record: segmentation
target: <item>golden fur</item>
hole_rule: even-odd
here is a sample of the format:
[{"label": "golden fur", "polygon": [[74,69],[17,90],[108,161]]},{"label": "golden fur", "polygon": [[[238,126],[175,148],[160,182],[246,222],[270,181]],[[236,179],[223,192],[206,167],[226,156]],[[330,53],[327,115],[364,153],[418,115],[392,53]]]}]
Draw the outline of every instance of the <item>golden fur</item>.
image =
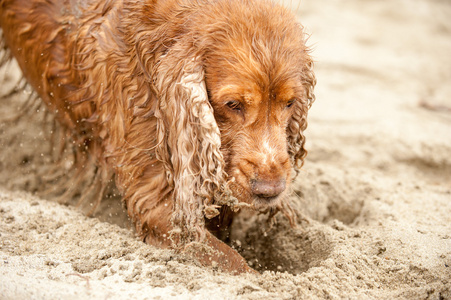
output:
[{"label": "golden fur", "polygon": [[282,210],[294,224],[294,215],[288,201],[289,186],[306,155],[304,147],[307,112],[314,99],[313,90],[315,80],[303,30],[289,11],[269,1],[245,0],[145,0],[141,1],[117,0],[47,0],[0,0],[0,24],[3,31],[3,41],[21,68],[25,77],[67,131],[82,158],[87,153],[98,167],[97,180],[102,183],[98,193],[102,194],[107,182],[114,176],[138,233],[146,242],[157,246],[178,248],[191,242],[201,242],[213,248],[214,252],[192,252],[203,264],[219,263],[221,269],[233,272],[250,271],[245,262],[236,252],[214,237],[206,227],[218,236],[230,225],[233,212],[244,206]]}]

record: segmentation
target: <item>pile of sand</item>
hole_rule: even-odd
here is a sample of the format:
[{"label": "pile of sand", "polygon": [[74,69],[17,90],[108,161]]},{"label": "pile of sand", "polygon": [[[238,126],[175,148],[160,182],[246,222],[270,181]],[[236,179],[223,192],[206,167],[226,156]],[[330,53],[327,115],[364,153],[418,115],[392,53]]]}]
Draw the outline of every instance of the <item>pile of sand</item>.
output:
[{"label": "pile of sand", "polygon": [[[326,1],[302,1],[298,10],[300,19],[312,36],[309,42],[313,47],[318,81],[316,102],[311,110],[307,134],[309,154],[306,163],[293,188],[293,202],[305,218],[300,220],[298,228],[292,230],[283,217],[269,230],[263,216],[241,214],[234,224],[233,243],[254,268],[264,272],[260,275],[232,276],[201,267],[183,255],[145,245],[136,238],[118,200],[114,198],[104,201],[96,218],[87,218],[76,208],[37,198],[29,193],[42,191],[43,174],[49,162],[49,125],[42,125],[42,112],[33,111],[16,123],[7,122],[27,93],[0,100],[0,299],[85,299],[89,298],[214,299],[388,298],[431,299],[451,299],[451,55],[451,2],[436,0],[388,1],[330,0]],[[12,65],[6,73],[0,94],[4,94],[13,84],[18,69]]]}]

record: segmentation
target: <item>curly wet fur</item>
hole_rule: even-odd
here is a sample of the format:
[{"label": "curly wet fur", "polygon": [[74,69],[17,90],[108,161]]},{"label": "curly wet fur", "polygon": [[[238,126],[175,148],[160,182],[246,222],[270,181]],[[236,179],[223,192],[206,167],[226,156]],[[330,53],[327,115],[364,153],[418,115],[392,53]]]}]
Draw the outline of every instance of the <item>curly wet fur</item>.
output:
[{"label": "curly wet fur", "polygon": [[[39,0],[0,0],[1,23],[6,44],[24,72],[25,76],[72,138],[80,157],[90,156],[97,168],[96,180],[102,182],[100,194],[114,174],[116,183],[124,198],[128,212],[135,224],[138,232],[148,243],[165,246],[172,244],[169,239],[154,239],[159,235],[164,236],[172,230],[173,238],[179,245],[206,239],[205,212],[212,216],[216,215],[218,205],[227,203],[239,207],[230,189],[234,189],[239,195],[244,194],[227,173],[227,165],[232,155],[222,143],[222,138],[231,134],[223,123],[219,127],[215,113],[216,86],[220,86],[221,72],[235,72],[267,86],[295,78],[301,81],[298,100],[294,104],[293,112],[286,127],[286,148],[291,161],[290,169],[299,170],[306,155],[304,131],[307,126],[307,113],[314,99],[313,90],[315,79],[302,28],[288,11],[270,2],[263,1],[259,3],[245,0],[211,2],[184,0],[152,1],[53,1],[49,4]],[[277,206],[294,224],[294,214],[285,195]],[[253,37],[247,33],[256,28]],[[228,50],[233,53],[233,57],[227,57]],[[170,216],[170,223],[162,216]]]}]

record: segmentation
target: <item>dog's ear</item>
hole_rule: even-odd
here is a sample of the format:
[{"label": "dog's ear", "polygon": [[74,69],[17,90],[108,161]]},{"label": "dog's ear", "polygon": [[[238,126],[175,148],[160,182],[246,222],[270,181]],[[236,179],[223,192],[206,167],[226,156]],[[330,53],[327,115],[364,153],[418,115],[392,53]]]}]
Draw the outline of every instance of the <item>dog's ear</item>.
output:
[{"label": "dog's ear", "polygon": [[[316,83],[316,79],[313,70],[313,61],[307,56],[306,62],[301,71],[301,77],[303,88],[303,94],[300,100],[296,101],[293,115],[287,126],[287,134],[288,152],[290,156],[292,165],[295,172],[293,179],[294,180],[303,164],[307,151],[305,148],[305,139],[304,132],[307,127],[307,121],[308,111],[315,100],[314,89]],[[289,201],[282,201],[278,207],[277,210],[282,212],[288,219],[292,227],[296,227],[296,210],[291,205]]]},{"label": "dog's ear", "polygon": [[301,168],[304,162],[304,159],[307,154],[307,150],[305,148],[305,139],[304,132],[307,127],[307,119],[308,111],[315,99],[314,90],[316,83],[316,79],[313,70],[313,63],[310,57],[308,55],[301,73],[301,77],[303,86],[304,94],[295,104],[296,104],[292,118],[289,123],[287,129],[288,151],[292,160],[292,164],[297,172]]},{"label": "dog's ear", "polygon": [[204,207],[212,204],[214,192],[221,188],[225,180],[224,163],[223,155],[220,150],[221,145],[220,132],[215,120],[212,107],[209,101],[206,88],[204,71],[200,56],[190,52],[190,47],[183,48],[183,44],[179,42],[172,46],[170,50],[161,57],[153,72],[153,84],[158,98],[158,102],[155,112],[157,119],[157,133],[158,145],[156,151],[158,158],[164,163],[167,174],[167,179],[173,190],[174,212],[172,220],[176,228],[181,229],[176,239],[180,241],[204,239]]}]

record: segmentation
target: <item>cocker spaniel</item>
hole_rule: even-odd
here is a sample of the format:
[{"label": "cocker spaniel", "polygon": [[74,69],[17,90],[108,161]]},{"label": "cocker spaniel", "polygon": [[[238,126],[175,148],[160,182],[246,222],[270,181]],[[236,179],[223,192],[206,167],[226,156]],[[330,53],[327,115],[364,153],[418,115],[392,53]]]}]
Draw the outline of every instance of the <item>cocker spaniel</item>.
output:
[{"label": "cocker spaniel", "polygon": [[3,33],[4,48],[16,59],[26,79],[66,131],[80,157],[87,154],[98,168],[96,179],[102,187],[96,192],[102,195],[107,182],[114,177],[137,231],[145,242],[160,247],[171,247],[191,254],[204,265],[211,265],[233,273],[252,271],[238,253],[220,240],[226,236],[234,213],[243,208],[282,211],[294,224],[294,213],[288,201],[290,186],[306,155],[304,132],[307,126],[307,112],[314,99],[315,79],[303,29],[288,10],[268,0],[45,0],[0,0],[0,23]]}]

